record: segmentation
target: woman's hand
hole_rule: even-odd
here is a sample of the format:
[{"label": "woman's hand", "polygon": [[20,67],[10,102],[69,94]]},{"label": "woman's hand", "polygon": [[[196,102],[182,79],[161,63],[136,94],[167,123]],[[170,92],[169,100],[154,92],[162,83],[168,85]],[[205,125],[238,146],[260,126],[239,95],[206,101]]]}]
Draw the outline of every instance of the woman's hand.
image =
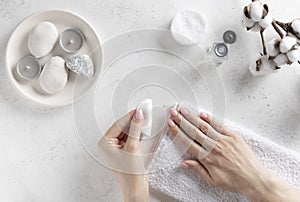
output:
[{"label": "woman's hand", "polygon": [[203,178],[208,183],[228,191],[242,193],[246,195],[254,201],[294,201],[299,200],[300,196],[294,189],[279,179],[259,162],[254,153],[240,136],[234,132],[223,126],[216,121],[209,115],[202,113],[198,116],[185,108],[181,108],[180,113],[176,110],[171,108],[171,118],[168,122],[170,130],[175,137],[175,141],[187,147],[188,151],[195,156],[198,160],[187,160],[182,163],[182,166],[193,170]]},{"label": "woman's hand", "polygon": [[108,164],[114,171],[121,185],[124,195],[124,199],[131,202],[137,201],[139,202],[144,201],[148,201],[149,193],[149,188],[148,175],[144,165],[144,160],[141,154],[141,132],[143,124],[144,118],[142,110],[139,109],[132,111],[116,122],[113,125],[106,133],[103,138],[99,141],[98,146],[103,153],[106,159]]}]

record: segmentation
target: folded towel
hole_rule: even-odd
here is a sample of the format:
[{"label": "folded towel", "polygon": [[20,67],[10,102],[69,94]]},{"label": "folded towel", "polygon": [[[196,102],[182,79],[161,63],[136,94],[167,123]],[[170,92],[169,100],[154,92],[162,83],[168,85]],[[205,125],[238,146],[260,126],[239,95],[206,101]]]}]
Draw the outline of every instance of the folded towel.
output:
[{"label": "folded towel", "polygon": [[[183,160],[191,158],[191,155],[185,154],[179,158],[180,151],[175,144],[172,144],[171,139],[166,135],[162,140],[158,150],[158,154],[154,160],[151,170],[154,172],[150,174],[150,184],[151,188],[180,201],[185,201],[189,202],[200,201],[210,202],[221,201],[251,201],[241,194],[227,192],[220,189],[209,186],[206,182],[193,172],[180,166]],[[225,123],[228,127],[234,130],[241,135],[254,151],[261,162],[268,168],[281,178],[291,185],[300,190],[300,154],[296,153],[276,144],[269,140],[248,130],[241,128],[231,123]]]}]

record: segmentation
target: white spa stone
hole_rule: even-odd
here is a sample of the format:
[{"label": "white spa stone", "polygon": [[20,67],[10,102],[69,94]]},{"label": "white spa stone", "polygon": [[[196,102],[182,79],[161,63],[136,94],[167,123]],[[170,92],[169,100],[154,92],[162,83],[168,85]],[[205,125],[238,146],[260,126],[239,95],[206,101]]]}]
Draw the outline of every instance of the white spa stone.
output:
[{"label": "white spa stone", "polygon": [[280,52],[282,53],[286,53],[292,49],[294,45],[295,46],[297,43],[297,39],[294,37],[293,37],[288,36],[284,37],[280,43]]},{"label": "white spa stone", "polygon": [[204,36],[206,29],[206,23],[204,18],[201,14],[196,11],[190,10],[186,10],[178,13],[176,15],[173,19],[171,25],[171,32],[174,39],[178,44],[185,46],[189,46],[197,44],[203,41],[204,41]]},{"label": "white spa stone", "polygon": [[66,68],[65,67],[65,61],[61,57],[55,56],[50,59],[45,65],[41,74],[39,78],[41,88],[47,93],[49,94],[53,94],[57,93],[63,89],[66,86],[68,78],[68,72]]},{"label": "white spa stone", "polygon": [[254,22],[258,22],[261,21],[263,14],[263,9],[264,9],[263,5],[261,1],[255,1],[250,4],[250,14],[251,18]]},{"label": "white spa stone", "polygon": [[276,47],[276,44],[279,43],[280,40],[276,38],[273,38],[273,39],[267,42],[266,45],[267,54],[270,56],[274,57],[278,55],[280,52],[278,47]]},{"label": "white spa stone", "polygon": [[87,78],[92,78],[94,74],[94,68],[92,60],[88,55],[84,54],[80,54],[78,55],[71,56],[66,60],[66,64],[67,68],[76,73]]},{"label": "white spa stone", "polygon": [[152,106],[152,99],[147,99],[138,105],[137,109],[141,109],[143,111],[144,119],[144,123],[143,127],[142,132],[143,133],[147,136],[151,136],[152,128],[152,113],[153,115]]},{"label": "white spa stone", "polygon": [[278,66],[284,65],[288,63],[289,61],[287,55],[282,53],[283,54],[280,54],[274,58],[274,61],[277,65]]},{"label": "white spa stone", "polygon": [[300,51],[298,46],[295,50],[292,50],[290,51],[286,54],[290,62],[294,63],[295,62],[299,61],[300,57]]},{"label": "white spa stone", "polygon": [[42,22],[34,27],[31,31],[29,36],[28,43],[28,47],[31,54],[37,58],[40,58],[50,53],[53,48],[54,47],[58,37],[58,32],[54,24],[50,22]]}]

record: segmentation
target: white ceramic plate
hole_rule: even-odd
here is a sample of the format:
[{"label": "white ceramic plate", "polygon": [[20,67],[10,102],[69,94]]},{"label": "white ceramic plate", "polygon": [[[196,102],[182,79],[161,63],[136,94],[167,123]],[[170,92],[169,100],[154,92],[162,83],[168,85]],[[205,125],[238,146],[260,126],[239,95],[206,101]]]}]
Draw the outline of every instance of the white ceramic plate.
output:
[{"label": "white ceramic plate", "polygon": [[[60,10],[48,10],[50,11],[45,11],[34,14],[28,17],[16,27],[9,40],[6,51],[6,66],[9,78],[18,91],[19,92],[28,99],[36,103],[53,107],[63,106],[71,104],[85,94],[95,82],[99,76],[101,71],[103,58],[103,53],[100,41],[94,29],[82,18],[71,12]],[[66,28],[77,28],[82,32],[86,39],[83,46],[78,53],[84,53],[89,55],[93,61],[95,70],[94,78],[88,79],[78,76],[74,73],[70,72],[68,82],[65,88],[60,92],[58,94],[50,95],[43,93],[40,87],[38,79],[27,81],[21,78],[16,71],[16,65],[20,58],[30,54],[27,46],[29,34],[32,28],[39,23],[45,21],[50,21],[56,26],[60,35]],[[60,48],[58,40],[52,52],[39,60],[42,65],[50,58],[54,56],[59,56],[65,59],[71,55],[65,52]],[[73,98],[73,92],[76,81],[76,93]]]}]

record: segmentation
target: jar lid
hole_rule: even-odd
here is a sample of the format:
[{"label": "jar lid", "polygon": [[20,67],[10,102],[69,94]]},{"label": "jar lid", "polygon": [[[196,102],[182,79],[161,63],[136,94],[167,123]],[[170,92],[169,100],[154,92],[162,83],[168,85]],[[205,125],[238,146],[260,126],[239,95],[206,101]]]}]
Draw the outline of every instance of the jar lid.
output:
[{"label": "jar lid", "polygon": [[223,35],[223,39],[225,43],[232,44],[236,42],[237,38],[237,36],[235,32],[231,30],[226,31]]}]

